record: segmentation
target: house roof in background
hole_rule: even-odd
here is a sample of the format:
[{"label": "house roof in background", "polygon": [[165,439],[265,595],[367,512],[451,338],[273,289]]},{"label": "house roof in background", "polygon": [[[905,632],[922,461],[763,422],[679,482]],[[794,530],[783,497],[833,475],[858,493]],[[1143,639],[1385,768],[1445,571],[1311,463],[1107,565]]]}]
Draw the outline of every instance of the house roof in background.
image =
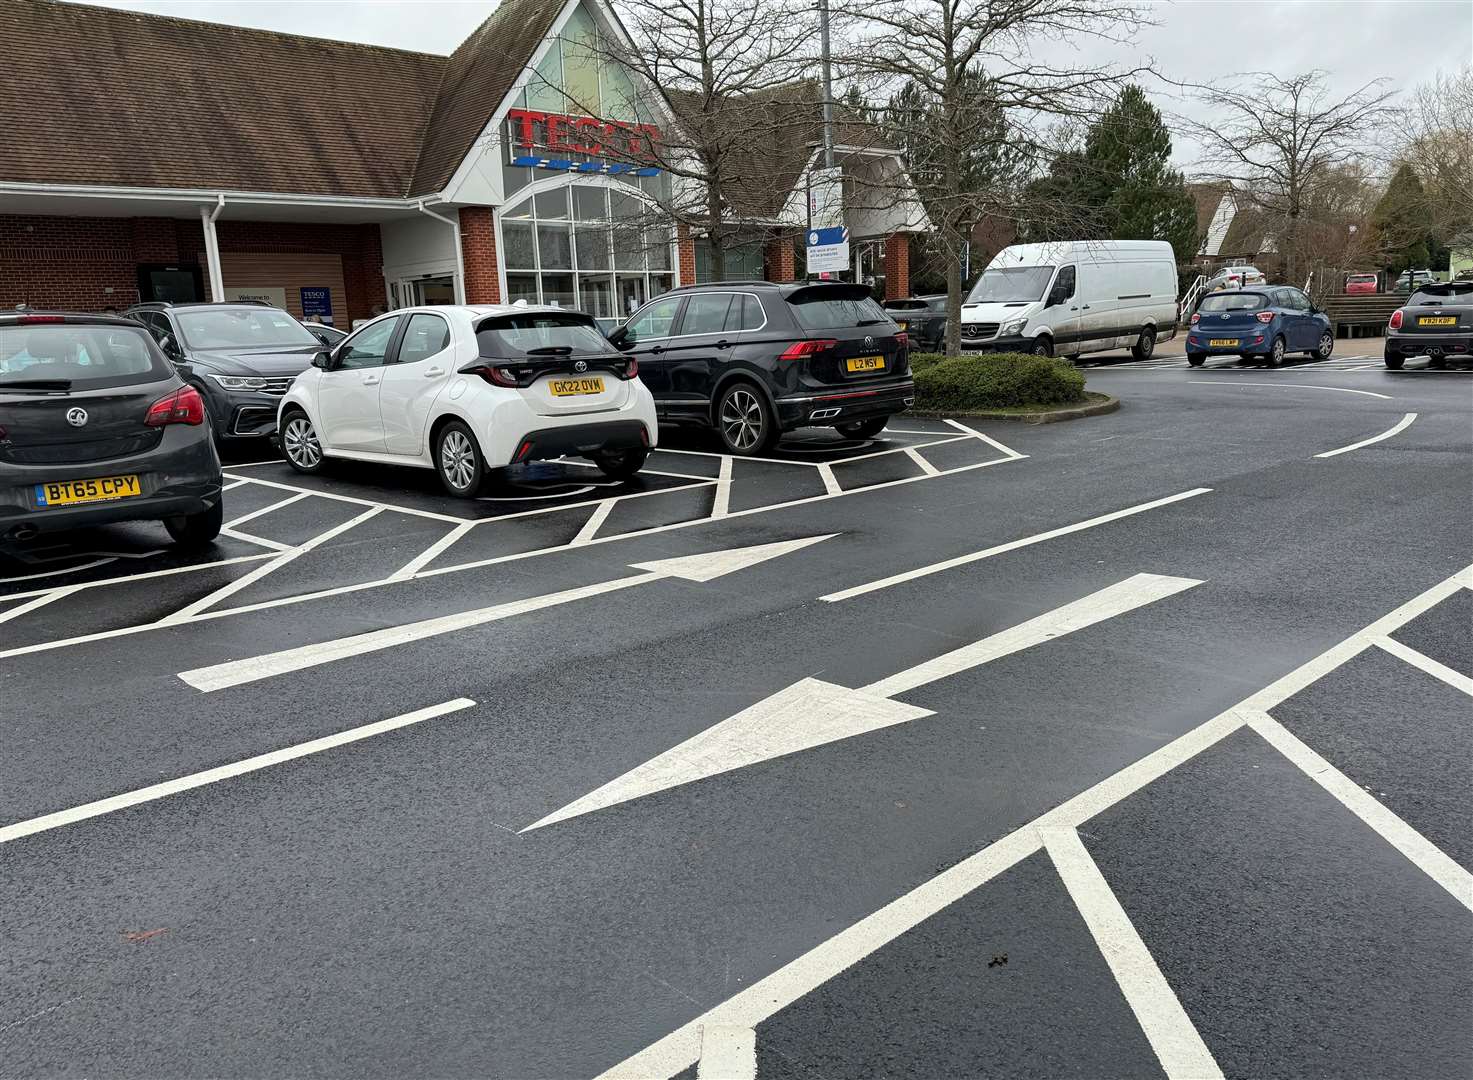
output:
[{"label": "house roof in background", "polygon": [[431,194],[442,189],[562,11],[563,0],[507,0],[449,57],[49,0],[8,0],[0,6],[0,39],[6,43],[6,90],[0,94],[0,124],[7,141],[0,159],[0,180],[38,184],[181,188],[378,198]]}]

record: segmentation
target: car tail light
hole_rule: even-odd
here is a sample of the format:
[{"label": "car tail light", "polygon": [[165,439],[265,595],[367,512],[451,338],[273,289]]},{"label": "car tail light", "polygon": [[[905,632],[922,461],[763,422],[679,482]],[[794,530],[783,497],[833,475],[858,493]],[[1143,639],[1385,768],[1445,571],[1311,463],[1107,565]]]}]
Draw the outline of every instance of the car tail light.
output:
[{"label": "car tail light", "polygon": [[1391,329],[1396,330],[1402,328],[1403,315],[1403,311],[1399,309],[1392,313],[1388,326]]},{"label": "car tail light", "polygon": [[481,364],[461,369],[461,373],[477,375],[490,384],[501,387],[514,388],[520,385],[516,374],[510,368],[485,364]]},{"label": "car tail light", "polygon": [[1193,313],[1190,319],[1190,325],[1196,325],[1200,320],[1200,313]]},{"label": "car tail light", "polygon": [[833,339],[809,339],[796,342],[784,351],[778,359],[782,360],[798,360],[830,350],[838,345],[838,341]]},{"label": "car tail light", "polygon": [[1260,323],[1267,324],[1272,322],[1274,318],[1274,313],[1266,311],[1256,313],[1256,318]]},{"label": "car tail light", "polygon": [[194,426],[202,424],[205,418],[204,402],[198,391],[193,386],[186,386],[156,401],[149,408],[144,422],[147,426],[158,427],[174,424],[184,424]]},{"label": "car tail light", "polygon": [[627,362],[625,373],[625,379],[633,379],[638,375],[639,369],[637,358],[630,357]]},{"label": "car tail light", "polygon": [[62,323],[65,321],[65,316],[55,315],[21,315],[17,321],[21,324]]},{"label": "car tail light", "polygon": [[908,338],[908,333],[904,331],[900,331],[894,336],[898,347],[903,348],[908,348],[909,343]]}]

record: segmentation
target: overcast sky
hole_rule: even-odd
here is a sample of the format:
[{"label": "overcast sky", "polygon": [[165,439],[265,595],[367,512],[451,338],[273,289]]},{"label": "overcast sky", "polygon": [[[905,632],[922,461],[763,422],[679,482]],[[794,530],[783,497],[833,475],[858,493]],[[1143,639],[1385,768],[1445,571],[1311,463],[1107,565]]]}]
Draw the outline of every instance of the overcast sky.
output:
[{"label": "overcast sky", "polygon": [[[1136,48],[1092,42],[1074,46],[1083,63],[1115,62],[1134,67],[1149,55],[1166,77],[1183,82],[1218,85],[1239,78],[1244,56],[1252,56],[1252,68],[1289,76],[1315,67],[1328,72],[1334,89],[1345,93],[1383,76],[1392,88],[1408,89],[1438,71],[1450,73],[1473,61],[1473,0],[1170,0],[1152,5],[1154,25],[1141,31]],[[451,52],[496,6],[495,0],[93,0],[109,6],[443,54]],[[1164,111],[1196,112],[1191,103],[1156,87],[1151,92]],[[1178,140],[1177,163],[1189,167],[1196,148]]]}]

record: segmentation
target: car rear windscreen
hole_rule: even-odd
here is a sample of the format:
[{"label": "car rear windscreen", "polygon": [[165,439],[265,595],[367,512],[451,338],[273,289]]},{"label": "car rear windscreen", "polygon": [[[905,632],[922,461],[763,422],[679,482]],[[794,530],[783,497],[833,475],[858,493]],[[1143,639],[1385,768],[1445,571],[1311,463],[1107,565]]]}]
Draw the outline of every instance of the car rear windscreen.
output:
[{"label": "car rear windscreen", "polygon": [[34,383],[57,383],[56,389],[97,389],[163,380],[171,375],[174,369],[142,328],[116,325],[52,324],[0,325],[0,393],[8,387],[21,390]]},{"label": "car rear windscreen", "polygon": [[609,342],[585,316],[548,313],[529,313],[494,317],[477,325],[477,336],[480,356],[492,358],[511,358],[523,355],[555,355],[561,353],[578,353],[607,354],[613,351]]},{"label": "car rear windscreen", "polygon": [[1456,281],[1454,282],[1420,286],[1408,301],[1409,305],[1425,304],[1438,304],[1461,305],[1473,304],[1473,281]]},{"label": "car rear windscreen", "polygon": [[1236,292],[1213,293],[1203,299],[1199,308],[1200,313],[1225,313],[1237,311],[1255,311],[1268,305],[1266,295],[1256,293]]},{"label": "car rear windscreen", "polygon": [[800,325],[807,330],[825,330],[857,327],[888,323],[889,318],[879,304],[870,296],[856,297],[829,293],[804,291],[795,294],[787,300]]}]

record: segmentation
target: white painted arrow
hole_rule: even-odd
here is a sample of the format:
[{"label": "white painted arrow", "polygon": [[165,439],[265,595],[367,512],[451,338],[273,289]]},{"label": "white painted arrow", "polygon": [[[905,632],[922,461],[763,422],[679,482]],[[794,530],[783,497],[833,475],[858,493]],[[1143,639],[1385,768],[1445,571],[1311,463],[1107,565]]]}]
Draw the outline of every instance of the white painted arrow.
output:
[{"label": "white painted arrow", "polygon": [[567,590],[420,621],[182,672],[178,677],[201,691],[209,692],[227,688],[505,619],[510,617],[669,578],[676,578],[703,583],[826,540],[836,533],[634,564],[645,573]]},{"label": "white painted arrow", "polygon": [[524,832],[769,759],[931,715],[933,711],[892,700],[894,696],[1103,621],[1201,584],[1200,580],[1139,573],[1130,578],[1017,625],[855,690],[812,678],[803,679],[699,733],[675,747],[523,829]]}]

